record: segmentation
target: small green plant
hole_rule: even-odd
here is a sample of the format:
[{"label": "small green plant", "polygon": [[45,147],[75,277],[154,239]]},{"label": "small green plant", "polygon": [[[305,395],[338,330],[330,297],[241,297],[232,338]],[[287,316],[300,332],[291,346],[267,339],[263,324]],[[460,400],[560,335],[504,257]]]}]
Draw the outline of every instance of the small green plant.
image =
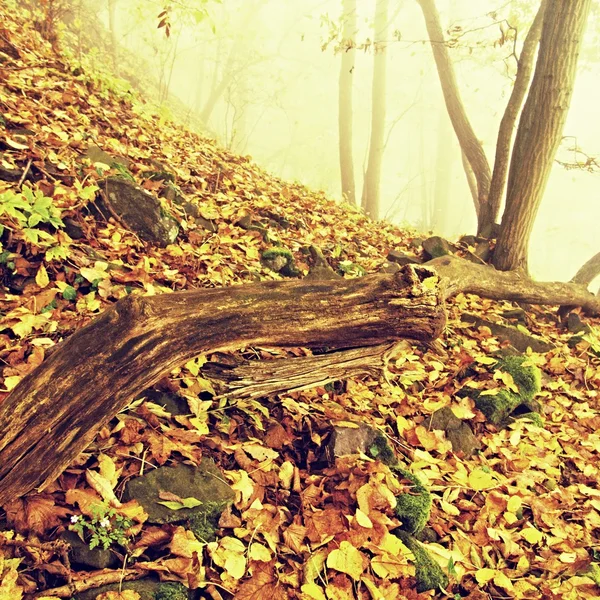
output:
[{"label": "small green plant", "polygon": [[53,204],[53,200],[45,196],[40,190],[24,187],[21,193],[10,190],[0,193],[0,236],[5,228],[10,229],[17,228],[22,230],[24,239],[32,244],[46,246],[56,243],[56,239],[49,233],[37,227],[41,224],[48,224],[57,229],[63,228],[64,224],[60,217],[60,210]]},{"label": "small green plant", "polygon": [[105,550],[114,544],[124,546],[127,542],[127,530],[131,527],[133,523],[130,519],[119,514],[114,509],[103,504],[95,507],[92,510],[93,517],[89,518],[82,515],[72,515],[69,529],[77,533],[82,540],[88,543],[90,550],[99,547]]}]

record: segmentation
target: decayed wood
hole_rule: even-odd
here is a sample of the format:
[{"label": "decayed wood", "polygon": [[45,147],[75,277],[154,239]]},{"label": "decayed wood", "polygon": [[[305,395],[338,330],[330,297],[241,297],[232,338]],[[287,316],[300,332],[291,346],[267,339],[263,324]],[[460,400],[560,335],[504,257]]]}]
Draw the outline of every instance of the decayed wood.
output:
[{"label": "decayed wood", "polygon": [[535,282],[523,273],[512,271],[498,271],[487,265],[479,265],[455,256],[443,256],[427,262],[426,266],[433,268],[442,278],[442,285],[444,289],[444,297],[448,298],[460,292],[476,294],[482,297],[500,300],[509,300],[533,304],[568,306],[579,306],[592,315],[600,315],[600,297],[595,296],[582,285],[574,283],[552,282]]},{"label": "decayed wood", "polygon": [[267,282],[216,289],[191,291],[150,297],[131,296],[121,300],[91,323],[68,338],[35,370],[24,378],[0,406],[0,505],[35,488],[41,490],[51,481],[91,442],[97,431],[136,394],[153,384],[175,367],[202,353],[257,345],[344,348],[379,345],[405,338],[427,341],[434,339],[441,333],[445,322],[443,299],[430,269],[410,265],[393,275],[375,275],[351,280]]},{"label": "decayed wood", "polygon": [[235,366],[224,365],[210,362],[205,364],[202,369],[203,376],[227,384],[226,396],[231,399],[252,398],[264,397],[283,392],[293,392],[326,384],[359,375],[369,374],[377,378],[385,368],[387,354],[395,344],[383,344],[375,346],[355,348],[326,353],[320,355],[283,359],[247,361]]}]

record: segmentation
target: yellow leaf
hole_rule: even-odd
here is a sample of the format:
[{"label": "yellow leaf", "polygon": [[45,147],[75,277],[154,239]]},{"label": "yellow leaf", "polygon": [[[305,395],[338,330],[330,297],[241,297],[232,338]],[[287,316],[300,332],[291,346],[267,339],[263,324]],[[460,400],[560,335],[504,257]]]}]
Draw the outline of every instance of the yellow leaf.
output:
[{"label": "yellow leaf", "polygon": [[529,526],[521,531],[521,536],[528,542],[533,545],[539,543],[543,538],[543,533],[537,529],[533,527]]},{"label": "yellow leaf", "polygon": [[342,541],[339,548],[332,551],[327,558],[327,567],[346,574],[356,581],[359,580],[364,569],[363,564],[363,556],[356,548],[346,541]]},{"label": "yellow leaf", "polygon": [[37,285],[41,288],[45,288],[49,283],[49,277],[46,269],[43,263],[38,270],[35,279]]},{"label": "yellow leaf", "polygon": [[279,473],[278,474],[283,488],[287,489],[291,488],[292,481],[294,473],[294,465],[290,461],[286,461],[282,463],[279,469]]},{"label": "yellow leaf", "polygon": [[508,501],[507,504],[507,510],[512,513],[517,513],[521,507],[522,505],[522,501],[520,497],[518,496],[511,496]]},{"label": "yellow leaf", "polygon": [[378,590],[374,582],[366,578],[362,578],[361,581],[365,586],[368,590],[373,600],[385,600],[385,596]]},{"label": "yellow leaf", "polygon": [[307,600],[327,600],[325,594],[321,588],[317,584],[313,583],[309,583],[301,586],[301,590]]},{"label": "yellow leaf", "polygon": [[370,518],[359,508],[357,508],[355,515],[356,520],[358,524],[362,527],[370,529],[373,528],[373,524]]},{"label": "yellow leaf", "polygon": [[415,567],[409,564],[406,558],[402,555],[396,556],[386,553],[375,556],[372,559],[370,565],[373,571],[380,577],[387,579],[391,578],[396,579],[401,577],[412,576],[415,572]]},{"label": "yellow leaf", "polygon": [[486,568],[482,568],[475,572],[475,577],[478,583],[482,586],[486,584],[494,578],[497,572],[495,569]]},{"label": "yellow leaf", "polygon": [[480,468],[476,468],[469,475],[469,484],[474,491],[479,491],[491,488],[496,486],[498,482],[493,476],[491,472],[487,472]]},{"label": "yellow leaf", "polygon": [[110,481],[98,473],[87,468],[86,473],[86,480],[91,487],[107,502],[112,506],[116,508],[120,507],[121,503],[116,496],[114,492]]},{"label": "yellow leaf", "polygon": [[259,543],[251,543],[249,550],[249,559],[253,560],[265,562],[269,562],[272,557],[270,550],[265,546]]},{"label": "yellow leaf", "polygon": [[496,573],[493,578],[494,584],[507,590],[513,590],[513,585],[509,578],[505,574],[500,571],[496,571]]},{"label": "yellow leaf", "polygon": [[21,586],[17,584],[18,573],[16,568],[20,562],[19,559],[14,559],[4,560],[0,554],[0,600],[20,600],[22,597],[23,591]]},{"label": "yellow leaf", "polygon": [[452,516],[456,516],[460,515],[460,510],[452,504],[442,500],[441,503],[441,507],[443,511],[447,514]]},{"label": "yellow leaf", "polygon": [[108,264],[104,262],[98,261],[95,264],[94,268],[84,267],[80,268],[80,275],[91,283],[100,279],[104,279],[109,277],[109,273],[107,272]]},{"label": "yellow leaf", "polygon": [[5,389],[2,391],[11,391],[19,383],[22,378],[21,376],[9,376],[4,379],[4,385]]}]

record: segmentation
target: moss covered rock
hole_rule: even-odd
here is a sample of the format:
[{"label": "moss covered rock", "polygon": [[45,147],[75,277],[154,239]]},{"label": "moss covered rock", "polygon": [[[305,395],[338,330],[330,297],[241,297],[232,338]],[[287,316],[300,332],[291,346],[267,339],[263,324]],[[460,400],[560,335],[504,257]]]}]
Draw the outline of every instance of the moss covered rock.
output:
[{"label": "moss covered rock", "polygon": [[448,578],[441,568],[431,557],[424,546],[406,531],[399,530],[395,530],[394,534],[400,538],[413,554],[415,558],[414,564],[416,572],[415,576],[417,581],[416,592],[421,593],[431,590],[444,589],[448,586]]},{"label": "moss covered rock", "polygon": [[295,265],[293,256],[290,250],[285,248],[276,246],[264,251],[261,256],[261,261],[264,266],[287,277],[295,277],[299,275],[299,271]]},{"label": "moss covered rock", "polygon": [[501,388],[494,394],[475,393],[474,397],[477,408],[485,415],[489,422],[497,426],[504,426],[517,407],[524,406],[531,412],[539,412],[539,407],[534,398],[541,390],[541,370],[535,365],[527,364],[528,356],[506,356],[497,363],[495,370],[510,374],[518,391],[507,388]]},{"label": "moss covered rock", "polygon": [[431,494],[423,484],[409,471],[398,466],[395,470],[405,479],[411,482],[412,486],[410,492],[401,494],[396,496],[397,504],[395,510],[397,516],[402,522],[401,528],[406,531],[412,534],[416,534],[422,531],[429,520],[432,502]]}]

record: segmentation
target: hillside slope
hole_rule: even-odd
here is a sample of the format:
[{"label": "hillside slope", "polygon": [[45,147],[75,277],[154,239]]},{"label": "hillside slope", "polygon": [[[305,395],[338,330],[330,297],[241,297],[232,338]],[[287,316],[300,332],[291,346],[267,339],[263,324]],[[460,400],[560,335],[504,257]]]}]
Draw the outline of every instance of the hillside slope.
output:
[{"label": "hillside slope", "polygon": [[[404,524],[396,509],[401,497],[419,496],[424,485],[432,493],[424,546],[449,576],[448,594],[457,598],[513,597],[594,598],[600,594],[600,497],[598,463],[600,448],[600,345],[594,328],[574,341],[572,332],[558,327],[556,313],[461,295],[448,302],[448,328],[435,349],[401,344],[382,379],[366,377],[269,398],[234,400],[203,374],[204,356],[179,367],[152,392],[140,391],[140,400],[119,414],[51,488],[5,505],[0,537],[0,598],[55,589],[50,595],[72,597],[66,582],[83,582],[82,568],[71,569],[58,542],[66,529],[98,515],[91,509],[102,500],[111,505],[92,526],[102,534],[104,517],[117,532],[115,515],[130,519],[126,544],[115,535],[109,544],[127,564],[126,573],[108,561],[106,570],[95,572],[94,585],[150,574],[197,589],[202,598],[386,599],[428,597],[443,592],[417,592],[414,551],[397,528]],[[308,248],[318,246],[331,267],[348,278],[385,270],[390,249],[414,253],[414,234],[370,219],[300,185],[276,179],[252,163],[147,111],[142,101],[128,93],[117,93],[84,68],[54,53],[28,19],[0,7],[0,221],[2,225],[0,356],[3,362],[1,399],[44,359],[56,344],[127,294],[154,294],[283,278],[260,258],[266,249],[288,249],[294,257],[294,277],[305,277],[313,261]],[[235,493],[233,504],[221,515],[216,540],[208,542],[181,524],[150,524],[136,502],[118,503],[128,481],[162,466],[199,464],[201,458],[212,458]],[[492,325],[512,325],[548,344],[546,353],[525,352],[527,363],[541,369],[541,392],[536,396],[540,417],[512,420],[503,428],[491,426],[473,401],[477,393],[519,389],[520,382],[498,366],[498,351],[507,346]],[[163,210],[179,221],[177,240],[163,247],[145,242],[120,221],[96,209],[97,184],[107,175],[121,175],[161,198]],[[331,459],[332,438],[355,428],[366,423],[381,432],[403,463],[400,471],[383,449]],[[446,405],[475,431],[481,449],[470,457],[454,452],[450,437],[424,420]],[[218,361],[282,359],[310,354],[306,349],[245,348]],[[188,401],[182,413],[159,407],[166,392]],[[164,502],[189,500],[167,492]],[[463,321],[464,312],[488,321]]]}]

